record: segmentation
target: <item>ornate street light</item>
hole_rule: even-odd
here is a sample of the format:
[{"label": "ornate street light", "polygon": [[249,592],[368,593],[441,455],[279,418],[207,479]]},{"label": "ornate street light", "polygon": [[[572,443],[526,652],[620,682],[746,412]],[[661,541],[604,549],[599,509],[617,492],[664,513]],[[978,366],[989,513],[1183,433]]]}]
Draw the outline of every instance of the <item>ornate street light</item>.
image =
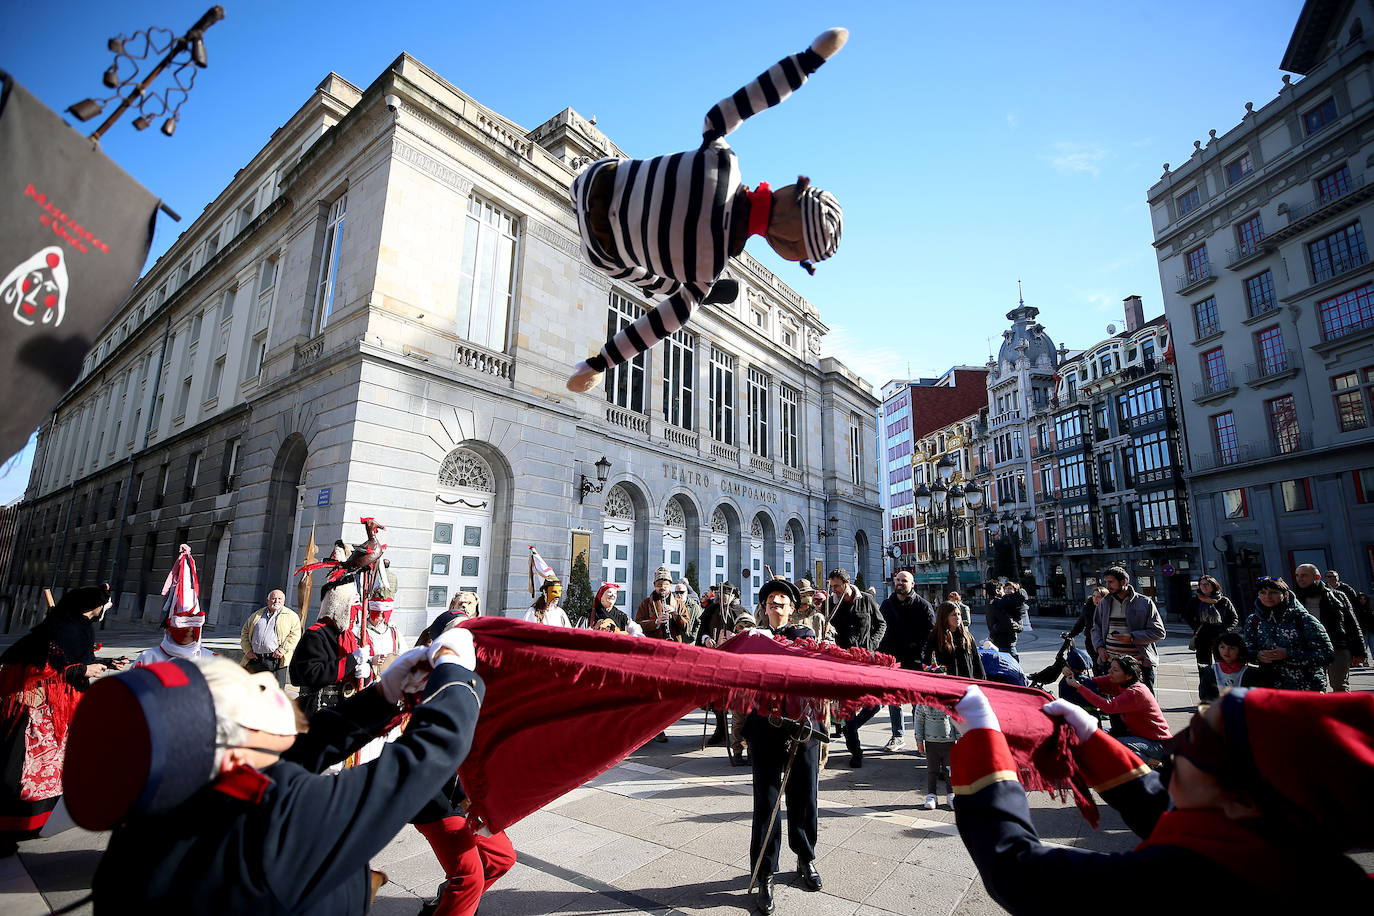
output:
[{"label": "ornate street light", "polygon": [[579,503],[584,502],[587,495],[602,492],[605,483],[608,479],[611,463],[604,455],[595,463],[596,473],[596,482],[591,481],[585,474],[581,474]]},{"label": "ornate street light", "polygon": [[970,482],[967,486],[956,483],[950,486],[948,482],[954,475],[958,464],[947,454],[936,465],[937,480],[930,486],[922,483],[914,493],[917,510],[927,528],[944,528],[946,533],[947,555],[947,591],[958,591],[958,580],[953,535],[955,526],[965,524],[982,504],[984,494],[981,488]]}]

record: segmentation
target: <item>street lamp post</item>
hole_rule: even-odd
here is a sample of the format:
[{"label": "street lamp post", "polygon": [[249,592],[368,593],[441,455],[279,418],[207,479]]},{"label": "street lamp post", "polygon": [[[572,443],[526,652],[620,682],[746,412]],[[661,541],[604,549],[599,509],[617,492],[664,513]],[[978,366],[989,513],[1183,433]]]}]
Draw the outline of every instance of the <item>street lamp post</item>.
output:
[{"label": "street lamp post", "polygon": [[945,528],[947,536],[947,572],[946,593],[959,590],[958,578],[954,548],[954,527],[970,518],[983,503],[983,491],[975,484],[969,483],[966,487],[957,483],[950,487],[949,482],[956,470],[956,463],[947,454],[936,464],[938,478],[931,488],[923,484],[915,491],[916,506],[927,528]]}]

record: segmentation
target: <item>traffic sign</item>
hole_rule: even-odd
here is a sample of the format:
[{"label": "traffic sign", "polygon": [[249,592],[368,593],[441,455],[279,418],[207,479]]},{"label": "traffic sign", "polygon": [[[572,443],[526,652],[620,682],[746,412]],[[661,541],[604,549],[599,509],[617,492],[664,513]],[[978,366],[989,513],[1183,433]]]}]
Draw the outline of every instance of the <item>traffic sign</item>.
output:
[{"label": "traffic sign", "polygon": [[1169,563],[1165,563],[1160,567],[1160,571],[1163,576],[1168,577],[1173,576],[1176,572],[1175,567]]}]

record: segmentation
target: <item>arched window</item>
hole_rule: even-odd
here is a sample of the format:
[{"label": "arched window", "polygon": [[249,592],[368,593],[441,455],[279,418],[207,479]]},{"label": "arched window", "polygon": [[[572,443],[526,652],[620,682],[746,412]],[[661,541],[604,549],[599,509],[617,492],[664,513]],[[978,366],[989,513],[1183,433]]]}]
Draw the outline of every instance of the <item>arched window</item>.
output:
[{"label": "arched window", "polygon": [[446,455],[438,474],[439,487],[475,490],[480,492],[495,493],[494,476],[489,465],[476,453],[466,448],[457,448]]}]

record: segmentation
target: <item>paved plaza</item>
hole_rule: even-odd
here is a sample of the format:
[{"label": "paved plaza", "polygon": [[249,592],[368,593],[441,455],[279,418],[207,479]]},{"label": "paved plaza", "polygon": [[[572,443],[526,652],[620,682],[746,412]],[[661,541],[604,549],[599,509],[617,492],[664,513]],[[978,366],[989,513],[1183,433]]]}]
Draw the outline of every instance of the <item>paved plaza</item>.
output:
[{"label": "paved plaza", "polygon": [[[705,717],[699,712],[668,728],[668,744],[650,743],[606,773],[509,829],[519,857],[517,865],[482,898],[482,916],[531,916],[535,914],[716,914],[752,912],[752,898],[746,895],[751,802],[748,767],[730,768],[724,748],[701,749]],[[825,882],[822,893],[804,892],[790,869],[795,865],[785,844],[777,889],[778,913],[812,916],[882,916],[886,914],[996,914],[1004,911],[989,899],[955,830],[953,811],[918,809],[924,797],[924,762],[910,750],[887,754],[880,749],[890,736],[888,716],[883,711],[861,731],[867,751],[862,769],[850,770],[842,742],[832,743],[829,764],[820,774],[821,814],[817,864]],[[0,860],[0,912],[14,916],[48,913],[84,897],[107,836],[73,829],[21,845],[20,855]],[[390,876],[372,912],[387,916],[417,913],[422,898],[433,895],[442,875],[424,838],[407,826],[373,862]],[[1036,825],[1047,842],[1102,851],[1127,851],[1138,842],[1111,810],[1103,806],[1100,827],[1092,830],[1071,805],[1037,793],[1031,796]],[[1174,628],[1161,647],[1160,702],[1173,728],[1185,724],[1196,702],[1194,666],[1183,631]],[[1037,620],[1035,632],[1023,635],[1022,662],[1029,672],[1050,663],[1064,620]],[[151,645],[157,637],[147,630],[103,633],[105,655]],[[1355,689],[1374,690],[1374,670],[1361,668],[1351,674]],[[211,647],[236,648],[236,636],[206,639]]]}]

